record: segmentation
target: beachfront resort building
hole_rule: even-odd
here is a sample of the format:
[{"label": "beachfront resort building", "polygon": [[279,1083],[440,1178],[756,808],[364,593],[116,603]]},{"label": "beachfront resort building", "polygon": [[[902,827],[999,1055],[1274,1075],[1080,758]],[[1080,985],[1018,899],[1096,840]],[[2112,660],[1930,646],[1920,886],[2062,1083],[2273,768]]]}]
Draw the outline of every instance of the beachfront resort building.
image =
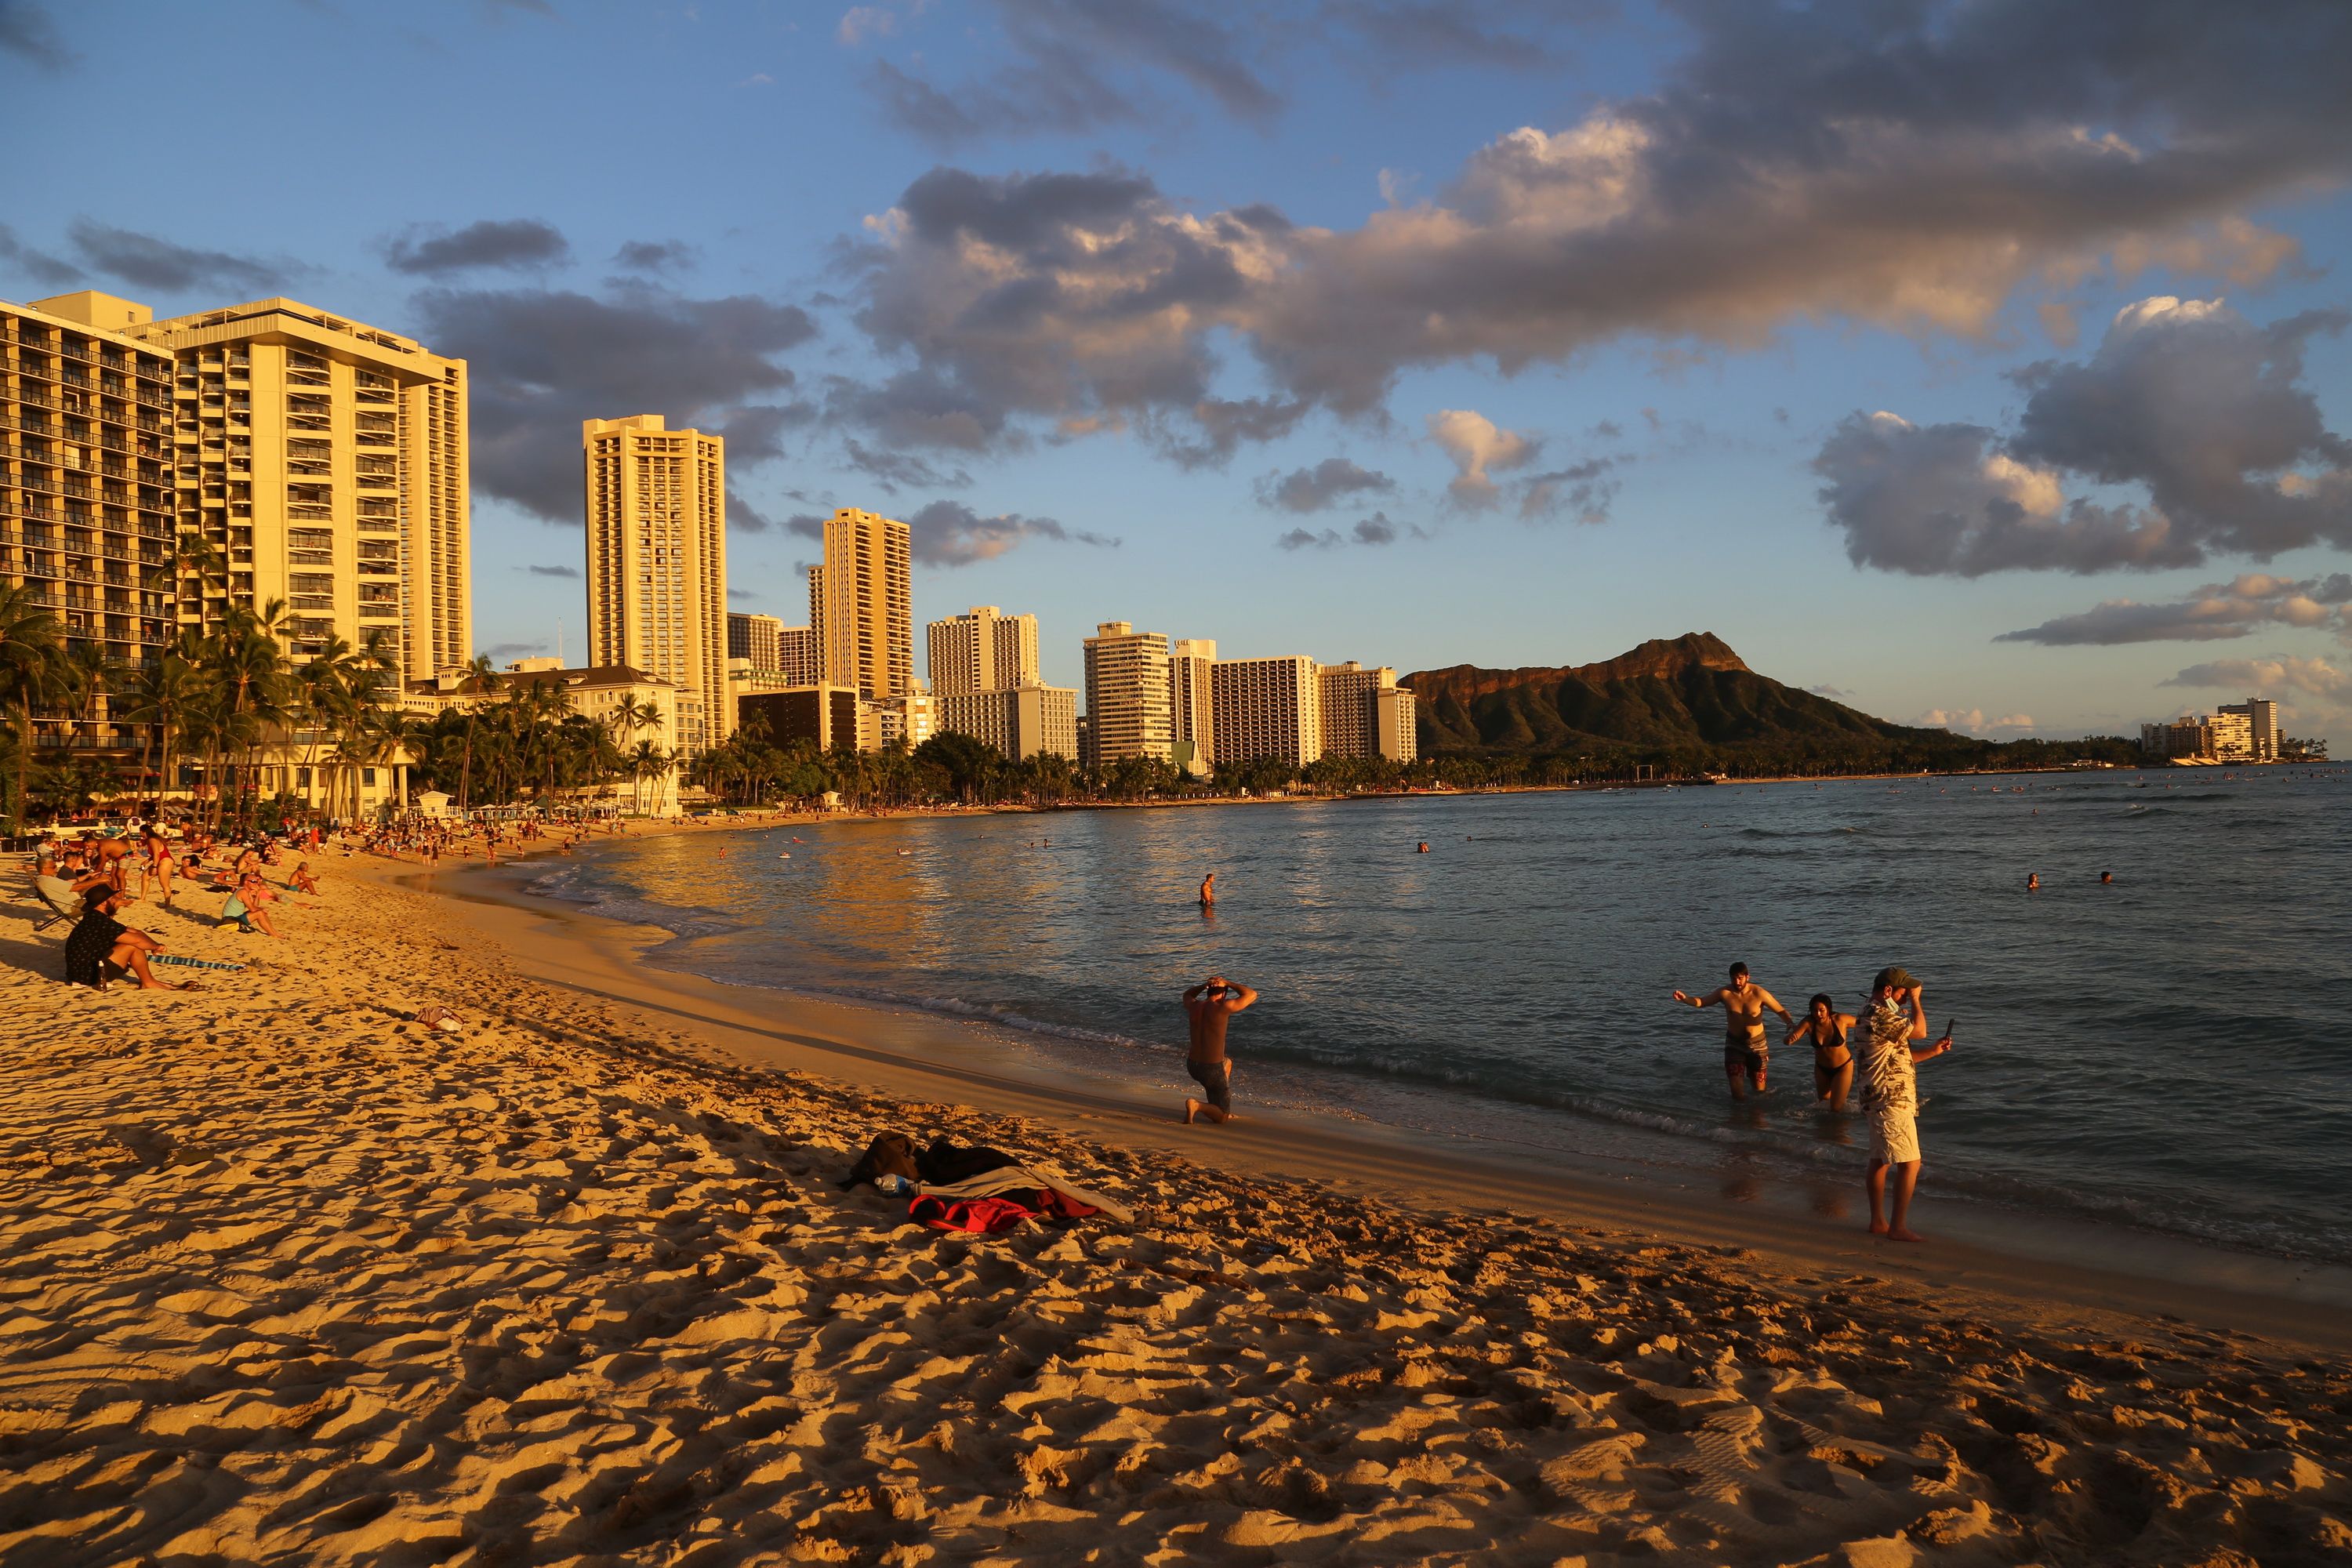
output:
[{"label": "beachfront resort building", "polygon": [[1132,758],[1172,759],[1168,637],[1159,633],[1138,633],[1129,622],[1099,623],[1097,635],[1084,640],[1085,690],[1094,765],[1106,766]]},{"label": "beachfront resort building", "polygon": [[1040,681],[1038,625],[1034,614],[1008,616],[993,605],[975,607],[957,616],[930,623],[927,628],[929,677],[933,692],[941,697],[1012,688]]},{"label": "beachfront resort building", "polygon": [[2199,763],[2277,763],[2282,757],[2275,701],[2252,697],[2244,703],[2221,706],[2210,714],[2186,714],[2174,721],[2141,725],[2142,754],[2148,759]]},{"label": "beachfront resort building", "polygon": [[861,701],[856,689],[820,684],[793,689],[745,694],[739,701],[738,723],[763,728],[768,744],[787,749],[803,741],[822,752],[830,752],[841,746],[870,750],[861,734]]},{"label": "beachfront resort building", "polygon": [[688,758],[721,744],[735,726],[727,668],[724,438],[692,429],[669,430],[659,414],[583,421],[589,647],[592,667],[639,669],[668,681],[677,689],[677,746]]},{"label": "beachfront resort building", "polygon": [[1171,759],[1181,769],[1196,775],[1205,775],[1214,761],[1211,669],[1217,657],[1214,640],[1192,638],[1172,641],[1170,660]]},{"label": "beachfront resort building", "polygon": [[936,697],[939,726],[942,731],[966,735],[985,742],[1011,760],[1024,760],[1045,753],[1078,760],[1077,690],[1034,683]]},{"label": "beachfront resort building", "polygon": [[886,702],[904,698],[912,689],[911,539],[908,524],[857,509],[838,509],[824,524],[824,562],[810,576],[812,621],[820,651],[821,679],[824,684],[853,689],[869,701]]},{"label": "beachfront resort building", "polygon": [[773,679],[773,684],[787,686],[815,685],[821,673],[814,627],[785,626],[777,616],[729,613],[729,665],[741,664],[757,676]]},{"label": "beachfront resort building", "polygon": [[1397,763],[1412,763],[1417,755],[1412,694],[1396,684],[1396,671],[1389,666],[1368,669],[1352,660],[1319,666],[1318,676],[1322,755],[1344,757],[1380,757]]},{"label": "beachfront resort building", "polygon": [[434,353],[415,341],[279,296],[154,321],[145,308],[100,293],[64,296],[76,308],[172,353],[176,363],[173,416],[178,531],[212,547],[212,561],[183,560],[176,603],[182,625],[213,626],[232,604],[257,611],[275,599],[286,605],[285,644],[297,663],[340,639],[354,650],[388,643],[404,679],[421,679],[470,658],[468,382],[467,362]]},{"label": "beachfront resort building", "polygon": [[[128,666],[151,661],[175,635],[171,555],[175,502],[171,421],[174,362],[167,351],[97,323],[114,315],[89,303],[107,297],[76,295],[29,307],[0,302],[0,584],[26,589],[58,620],[71,650],[90,649]],[[104,752],[117,762],[138,748],[138,733],[110,716],[111,695],[103,693],[83,713],[32,718],[35,747]]]},{"label": "beachfront resort building", "polygon": [[[550,689],[566,712],[582,714],[608,731],[624,758],[631,760],[632,790],[643,808],[662,816],[676,810],[677,767],[682,744],[680,688],[650,672],[626,667],[564,667],[558,658],[541,657],[517,660],[485,680],[454,667],[426,679],[407,680],[402,690],[402,710],[414,720],[426,724],[445,711],[483,707],[529,687]],[[444,780],[454,790],[457,781]]]},{"label": "beachfront resort building", "polygon": [[1211,668],[1212,722],[1217,764],[1222,766],[1270,758],[1302,767],[1322,755],[1321,683],[1317,661],[1302,656],[1218,660]]}]

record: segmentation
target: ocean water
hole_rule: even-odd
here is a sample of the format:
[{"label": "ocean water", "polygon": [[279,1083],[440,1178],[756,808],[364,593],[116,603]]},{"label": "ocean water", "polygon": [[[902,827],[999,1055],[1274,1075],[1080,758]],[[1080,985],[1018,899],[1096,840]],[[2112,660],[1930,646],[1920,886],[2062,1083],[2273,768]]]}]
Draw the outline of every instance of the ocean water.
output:
[{"label": "ocean water", "polygon": [[[651,961],[721,980],[898,1003],[1003,1024],[1026,1047],[1182,1092],[1181,989],[1218,969],[1264,995],[1232,1028],[1239,1098],[1504,1141],[1534,1159],[1594,1156],[1775,1182],[1851,1178],[1867,1130],[1815,1104],[1807,1049],[1775,1047],[1771,1094],[1734,1108],[1721,1075],[1722,1014],[1673,1005],[1671,990],[1711,990],[1736,958],[1795,1013],[1818,991],[1855,1012],[1874,971],[1900,962],[1924,983],[1933,1028],[1957,1023],[1957,1050],[1920,1068],[1928,1189],[2289,1257],[2352,1262],[2352,771],[2268,768],[1706,787],[855,822],[611,844],[539,876],[533,889],[673,931]],[[1204,870],[1217,872],[1217,908],[1204,918],[1195,890]]]}]

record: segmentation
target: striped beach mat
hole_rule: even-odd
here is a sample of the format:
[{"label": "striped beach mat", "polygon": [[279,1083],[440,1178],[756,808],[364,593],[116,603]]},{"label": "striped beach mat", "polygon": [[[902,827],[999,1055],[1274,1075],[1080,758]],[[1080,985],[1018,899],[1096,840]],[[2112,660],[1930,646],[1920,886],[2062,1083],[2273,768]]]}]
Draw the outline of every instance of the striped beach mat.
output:
[{"label": "striped beach mat", "polygon": [[246,968],[245,964],[197,959],[164,953],[150,953],[149,958],[151,963],[230,973],[240,973]]}]

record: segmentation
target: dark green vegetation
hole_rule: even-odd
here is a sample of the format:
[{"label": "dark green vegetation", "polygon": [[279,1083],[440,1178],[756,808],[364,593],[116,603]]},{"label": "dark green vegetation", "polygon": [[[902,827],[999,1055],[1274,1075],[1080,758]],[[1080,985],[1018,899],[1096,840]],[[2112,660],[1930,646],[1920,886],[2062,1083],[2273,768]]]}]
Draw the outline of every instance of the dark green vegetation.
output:
[{"label": "dark green vegetation", "polygon": [[1668,776],[1714,772],[1746,776],[2063,766],[2079,760],[2130,763],[2139,760],[2137,742],[2109,736],[2060,742],[2029,740],[2004,743],[1885,721],[1752,671],[1718,637],[1696,633],[1648,642],[1614,659],[1585,666],[1496,670],[1460,666],[1403,677],[1416,695],[1423,754],[1481,759],[1507,770],[1513,762],[1536,775],[1610,773],[1645,764]]}]

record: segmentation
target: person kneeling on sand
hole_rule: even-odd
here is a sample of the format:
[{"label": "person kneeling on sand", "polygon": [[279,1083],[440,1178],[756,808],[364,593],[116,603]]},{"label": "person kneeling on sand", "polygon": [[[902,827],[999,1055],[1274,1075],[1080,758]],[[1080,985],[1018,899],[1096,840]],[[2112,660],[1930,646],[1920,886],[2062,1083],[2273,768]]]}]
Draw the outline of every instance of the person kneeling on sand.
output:
[{"label": "person kneeling on sand", "polygon": [[1895,966],[1882,970],[1874,978],[1864,1024],[1859,1073],[1871,1130],[1871,1149],[1866,1181],[1873,1234],[1908,1243],[1924,1239],[1907,1228],[1906,1220],[1922,1159],[1916,1127],[1916,1063],[1940,1056],[1953,1048],[1949,1032],[1925,1049],[1911,1043],[1927,1038],[1927,1026],[1922,1001],[1923,988],[1905,969]]},{"label": "person kneeling on sand", "polygon": [[110,979],[128,975],[135,979],[142,990],[181,990],[193,988],[193,982],[175,986],[156,980],[150,968],[148,953],[161,952],[163,943],[147,933],[125,926],[112,917],[125,896],[110,885],[92,887],[84,897],[84,911],[64,946],[66,982],[103,989]]},{"label": "person kneeling on sand", "polygon": [[1183,1120],[1188,1125],[1199,1119],[1220,1124],[1233,1119],[1231,1094],[1231,1065],[1226,1047],[1227,1023],[1232,1015],[1246,1008],[1258,1000],[1258,993],[1245,985],[1230,984],[1214,973],[1202,984],[1187,989],[1181,995],[1190,1027],[1187,1071],[1208,1092],[1207,1101],[1187,1097]]}]

